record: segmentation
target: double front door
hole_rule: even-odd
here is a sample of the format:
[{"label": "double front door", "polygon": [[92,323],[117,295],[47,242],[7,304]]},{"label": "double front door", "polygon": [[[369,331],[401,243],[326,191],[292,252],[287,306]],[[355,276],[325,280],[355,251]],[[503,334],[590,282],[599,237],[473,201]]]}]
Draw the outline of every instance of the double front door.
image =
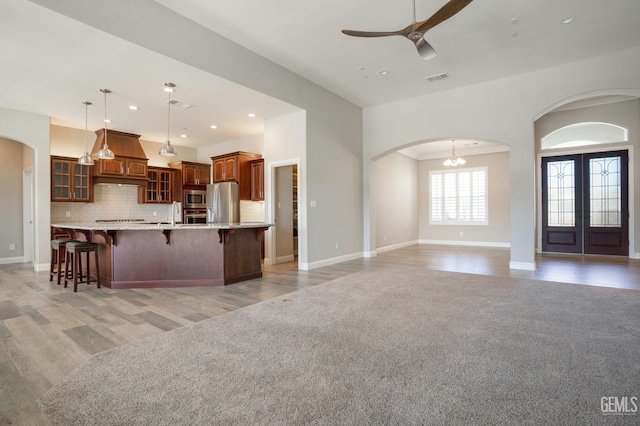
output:
[{"label": "double front door", "polygon": [[542,159],[542,250],[548,252],[600,254],[628,256],[629,251],[628,228],[628,151],[614,151],[609,152],[547,157]]}]

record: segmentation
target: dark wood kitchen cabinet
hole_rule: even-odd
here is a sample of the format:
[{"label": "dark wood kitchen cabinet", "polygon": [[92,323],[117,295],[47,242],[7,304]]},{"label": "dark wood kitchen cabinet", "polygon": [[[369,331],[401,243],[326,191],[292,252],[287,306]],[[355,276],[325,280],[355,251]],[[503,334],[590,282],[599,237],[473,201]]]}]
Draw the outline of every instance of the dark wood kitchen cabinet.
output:
[{"label": "dark wood kitchen cabinet", "polygon": [[78,164],[76,158],[62,157],[57,157],[51,156],[51,201],[58,202],[93,202],[92,174],[92,166]]},{"label": "dark wood kitchen cabinet", "polygon": [[244,152],[235,152],[233,153],[211,157],[213,166],[213,183],[232,181],[238,182],[239,190],[239,196],[240,200],[252,200],[251,187],[251,161],[261,159],[262,155]]},{"label": "dark wood kitchen cabinet", "polygon": [[181,171],[182,181],[182,185],[186,188],[201,188],[211,183],[210,174],[211,176],[211,166],[207,164],[183,161],[178,162],[169,163],[169,167],[177,169]]},{"label": "dark wood kitchen cabinet", "polygon": [[169,204],[175,201],[173,194],[174,184],[174,170],[172,169],[157,167],[148,167],[147,175],[148,179],[147,185],[138,187],[138,203],[146,203]]},{"label": "dark wood kitchen cabinet", "polygon": [[264,159],[259,159],[257,160],[253,160],[250,162],[251,172],[251,201],[264,201]]},{"label": "dark wood kitchen cabinet", "polygon": [[117,157],[111,160],[96,159],[96,166],[94,175],[99,177],[112,176],[147,180],[147,160],[133,158]]}]

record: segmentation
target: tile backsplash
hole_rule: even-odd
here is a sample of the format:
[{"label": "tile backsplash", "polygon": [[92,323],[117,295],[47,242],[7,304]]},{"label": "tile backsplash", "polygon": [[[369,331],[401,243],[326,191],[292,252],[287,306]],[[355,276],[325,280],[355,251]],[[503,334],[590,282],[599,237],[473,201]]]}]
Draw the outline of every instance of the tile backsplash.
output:
[{"label": "tile backsplash", "polygon": [[[138,187],[129,185],[94,185],[94,203],[51,202],[51,223],[93,223],[98,219],[140,219],[146,221],[170,221],[171,215],[171,205],[163,204],[138,204]],[[241,201],[240,208],[241,222],[262,222],[265,218],[264,202],[257,202]]]}]

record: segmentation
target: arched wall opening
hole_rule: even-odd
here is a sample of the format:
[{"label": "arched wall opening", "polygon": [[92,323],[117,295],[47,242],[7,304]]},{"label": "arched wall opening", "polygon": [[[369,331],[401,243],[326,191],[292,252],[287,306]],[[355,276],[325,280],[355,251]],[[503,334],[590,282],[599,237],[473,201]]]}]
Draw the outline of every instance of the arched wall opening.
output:
[{"label": "arched wall opening", "polygon": [[536,156],[536,252],[542,252],[543,238],[542,175],[542,158],[547,157],[587,154],[620,150],[627,151],[629,156],[629,226],[628,233],[629,257],[640,258],[637,251],[640,246],[640,239],[636,231],[640,218],[636,208],[640,202],[640,198],[634,177],[640,164],[640,91],[631,89],[625,90],[616,89],[590,92],[574,96],[557,103],[537,116],[534,123]]},{"label": "arched wall opening", "polygon": [[[36,271],[48,270],[50,257],[49,245],[50,237],[50,160],[49,156],[50,134],[50,117],[18,111],[0,107],[0,138],[11,140],[24,145],[24,150],[32,158],[31,172],[31,179],[33,183],[32,201],[33,217],[33,266]],[[31,160],[24,160],[22,164],[28,170],[25,163]],[[22,183],[22,174],[19,178]],[[13,185],[19,185],[15,181]]]},{"label": "arched wall opening", "polygon": [[[509,247],[510,235],[509,226],[503,226],[509,223],[509,167],[509,145],[477,138],[464,138],[454,137],[418,141],[406,144],[377,156],[371,162],[371,184],[374,189],[372,211],[375,239],[375,252],[382,252],[419,243],[476,246]],[[470,176],[470,171],[486,173],[486,191],[484,200],[488,214],[486,223],[480,224],[461,221],[454,223],[434,223],[431,219],[435,201],[430,190],[432,173],[461,174],[455,186],[462,185],[462,177]],[[456,155],[465,159],[466,163],[455,168],[444,166],[443,161],[451,156],[455,140]],[[461,215],[465,198],[461,195],[459,201]]]}]

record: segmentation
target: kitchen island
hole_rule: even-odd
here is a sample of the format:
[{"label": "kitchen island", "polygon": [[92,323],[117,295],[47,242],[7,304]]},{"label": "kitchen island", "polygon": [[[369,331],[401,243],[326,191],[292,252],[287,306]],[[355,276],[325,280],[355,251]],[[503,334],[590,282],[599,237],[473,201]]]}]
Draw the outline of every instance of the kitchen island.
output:
[{"label": "kitchen island", "polygon": [[217,224],[121,223],[72,224],[51,224],[52,234],[65,230],[75,239],[98,243],[101,284],[113,289],[209,286],[226,285],[262,276],[261,248],[265,230],[272,225],[263,223]]}]

